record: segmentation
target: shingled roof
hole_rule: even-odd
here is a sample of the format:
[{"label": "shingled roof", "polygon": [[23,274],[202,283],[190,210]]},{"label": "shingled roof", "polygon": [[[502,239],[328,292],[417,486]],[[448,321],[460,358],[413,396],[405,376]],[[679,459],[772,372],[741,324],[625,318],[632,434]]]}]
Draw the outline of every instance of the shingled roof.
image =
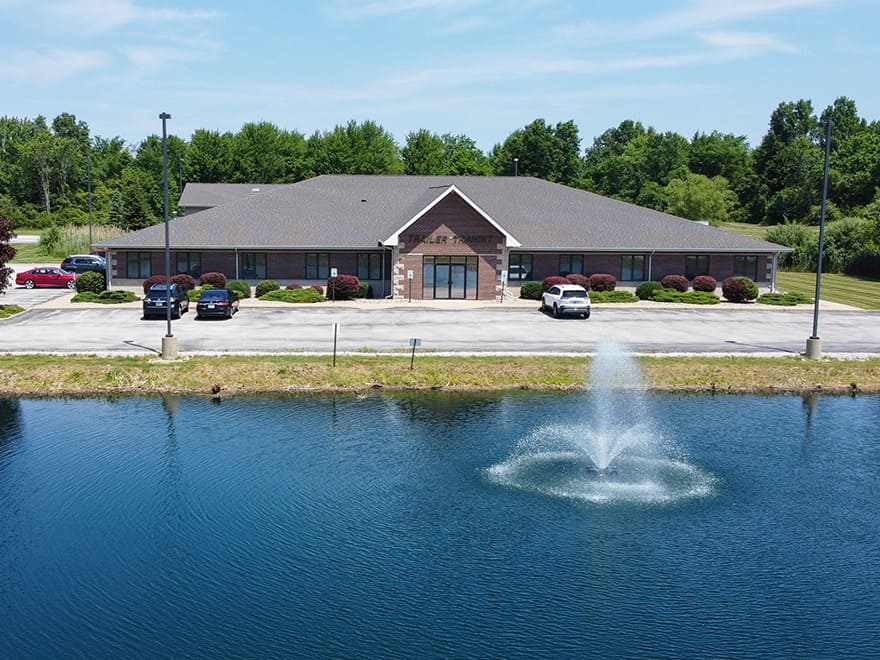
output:
[{"label": "shingled roof", "polygon": [[[789,248],[566,186],[530,177],[488,177],[325,175],[241,197],[242,189],[227,191],[235,200],[171,221],[171,242],[175,249],[231,249],[264,250],[287,249],[374,249],[381,241],[387,241],[443,195],[459,193],[508,236],[508,245],[531,251],[688,252],[766,253],[787,252]],[[104,247],[146,249],[164,247],[164,227],[160,224],[103,242]],[[221,200],[224,186],[247,184],[216,184],[213,201]]]}]

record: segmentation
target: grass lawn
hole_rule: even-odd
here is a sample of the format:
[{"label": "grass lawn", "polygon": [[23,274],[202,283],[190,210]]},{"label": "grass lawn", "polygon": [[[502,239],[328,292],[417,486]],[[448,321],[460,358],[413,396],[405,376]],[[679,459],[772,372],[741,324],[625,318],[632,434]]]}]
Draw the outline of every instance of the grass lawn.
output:
[{"label": "grass lawn", "polygon": [[[719,228],[766,241],[766,233],[773,227],[758,224],[735,222],[720,223]],[[813,226],[805,225],[806,229],[814,233],[818,237],[819,230],[819,226]]]},{"label": "grass lawn", "polygon": [[[825,300],[849,305],[863,309],[874,310],[880,310],[880,281],[838,274],[823,273],[821,284],[821,300]],[[815,293],[815,287],[816,277],[815,273],[791,272],[785,272],[779,271],[777,275],[777,287],[785,291],[802,293],[812,298]]]}]

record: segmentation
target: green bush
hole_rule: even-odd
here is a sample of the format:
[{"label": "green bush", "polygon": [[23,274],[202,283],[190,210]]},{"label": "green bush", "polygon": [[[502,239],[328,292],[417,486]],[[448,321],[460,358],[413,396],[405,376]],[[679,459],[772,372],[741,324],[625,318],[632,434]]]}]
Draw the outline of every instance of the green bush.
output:
[{"label": "green bush", "polygon": [[663,289],[662,283],[655,281],[644,281],[637,286],[635,294],[641,300],[649,300],[657,290]]},{"label": "green bush", "polygon": [[598,303],[629,303],[636,302],[640,299],[631,292],[622,290],[615,290],[611,291],[591,291],[590,296],[591,302]]},{"label": "green bush", "polygon": [[710,292],[696,291],[682,292],[675,289],[667,288],[662,288],[655,291],[653,295],[650,299],[656,302],[669,303],[710,304],[718,304],[721,302],[718,296]]},{"label": "green bush", "polygon": [[226,283],[226,288],[235,292],[238,293],[240,298],[250,298],[251,294],[251,287],[246,281],[240,280],[231,280]]},{"label": "green bush", "polygon": [[372,286],[369,282],[360,281],[359,284],[359,288],[357,298],[373,298],[373,291]]},{"label": "green bush", "polygon": [[207,284],[198,288],[191,289],[186,292],[187,297],[190,302],[198,302],[201,296],[202,292],[209,289],[213,289],[217,287],[214,287]]},{"label": "green bush", "polygon": [[290,289],[274,289],[259,297],[263,300],[291,303],[310,303],[323,302],[327,299],[319,293],[316,289],[309,287],[308,288]]},{"label": "green bush", "polygon": [[0,305],[0,318],[7,318],[15,314],[23,312],[25,309],[17,305]]},{"label": "green bush", "polygon": [[540,300],[543,292],[542,283],[537,281],[527,281],[522,283],[520,290],[520,298],[531,300]]},{"label": "green bush", "polygon": [[103,275],[94,271],[88,271],[78,276],[76,280],[76,289],[77,293],[91,292],[98,294],[106,289],[105,280]]},{"label": "green bush", "polygon": [[723,295],[729,302],[740,303],[757,299],[759,292],[758,287],[754,281],[747,277],[741,276],[736,276],[725,279],[722,284],[722,291]]},{"label": "green bush", "polygon": [[783,306],[795,306],[799,304],[808,304],[814,301],[809,297],[799,293],[767,293],[757,297],[757,302],[763,304]]},{"label": "green bush", "polygon": [[89,302],[107,304],[119,304],[133,302],[140,300],[139,296],[127,290],[114,290],[110,291],[106,290],[99,293],[88,291],[75,295],[70,301],[74,303]]},{"label": "green bush", "polygon": [[255,298],[263,298],[264,295],[272,291],[280,289],[280,286],[277,281],[273,280],[263,280],[256,285],[255,290]]}]

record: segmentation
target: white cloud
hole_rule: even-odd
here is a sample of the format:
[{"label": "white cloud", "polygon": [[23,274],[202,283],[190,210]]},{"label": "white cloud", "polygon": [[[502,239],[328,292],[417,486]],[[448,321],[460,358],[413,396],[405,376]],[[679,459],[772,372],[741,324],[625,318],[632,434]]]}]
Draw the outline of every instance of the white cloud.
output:
[{"label": "white cloud", "polygon": [[376,0],[366,3],[355,0],[341,0],[330,5],[325,10],[328,15],[334,18],[345,20],[355,20],[387,16],[397,14],[412,13],[426,11],[442,11],[447,13],[460,11],[485,4],[488,0]]},{"label": "white cloud", "polygon": [[730,32],[715,31],[717,32],[703,32],[697,33],[698,37],[708,44],[737,53],[742,56],[747,56],[769,51],[778,52],[795,53],[799,52],[797,47],[782,40],[770,34],[762,33]]},{"label": "white cloud", "polygon": [[147,24],[164,23],[195,22],[216,19],[222,16],[222,12],[211,10],[182,10],[171,8],[142,7],[131,0],[73,0],[66,2],[56,2],[46,6],[47,12],[75,28],[92,33],[102,33],[135,23],[143,23]]},{"label": "white cloud", "polygon": [[18,51],[10,53],[0,59],[0,80],[35,81],[47,83],[63,80],[94,70],[104,65],[106,61],[105,55],[91,51],[59,50],[44,51]]}]

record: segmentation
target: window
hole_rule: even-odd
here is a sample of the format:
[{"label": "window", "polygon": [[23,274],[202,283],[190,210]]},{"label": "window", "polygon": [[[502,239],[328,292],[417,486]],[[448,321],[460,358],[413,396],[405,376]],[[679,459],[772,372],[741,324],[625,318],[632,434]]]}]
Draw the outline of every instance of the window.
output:
[{"label": "window", "polygon": [[358,275],[359,280],[378,280],[382,279],[381,264],[382,255],[373,253],[371,254],[357,254],[357,261]]},{"label": "window", "polygon": [[327,279],[329,276],[329,253],[306,253],[306,271],[305,275],[306,279]]},{"label": "window", "polygon": [[756,281],[757,267],[757,257],[753,255],[739,255],[734,257],[734,276],[744,276]]},{"label": "window", "polygon": [[697,276],[709,274],[709,257],[706,255],[688,255],[686,258],[685,277],[690,280],[693,280]]},{"label": "window", "polygon": [[138,279],[150,277],[152,275],[151,268],[151,257],[149,252],[132,252],[127,254],[127,271],[126,276],[130,279]]},{"label": "window", "polygon": [[180,252],[176,254],[176,273],[185,273],[196,278],[201,275],[201,255],[197,252]]},{"label": "window", "polygon": [[533,275],[533,255],[529,254],[510,254],[509,259],[508,280],[513,281],[521,281],[530,279]]},{"label": "window", "polygon": [[559,273],[564,275],[573,274],[583,274],[583,255],[571,254],[564,254],[560,256],[560,264]]},{"label": "window", "polygon": [[623,255],[622,260],[621,279],[624,281],[640,281],[644,280],[644,263],[645,259],[644,255]]},{"label": "window", "polygon": [[242,267],[242,275],[244,279],[253,279],[262,280],[267,278],[266,257],[266,253],[241,253]]}]

